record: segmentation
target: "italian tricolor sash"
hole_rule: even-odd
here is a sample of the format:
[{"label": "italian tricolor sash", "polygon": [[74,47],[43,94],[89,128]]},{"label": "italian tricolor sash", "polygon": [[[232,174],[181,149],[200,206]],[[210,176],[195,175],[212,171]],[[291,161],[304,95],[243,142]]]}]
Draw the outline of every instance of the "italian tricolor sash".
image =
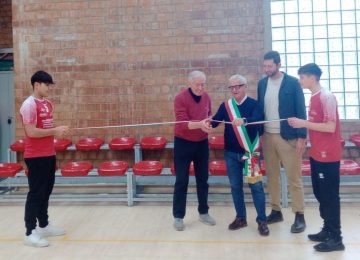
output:
[{"label": "italian tricolor sash", "polygon": [[[259,155],[258,148],[259,150],[259,135],[257,134],[255,139],[252,143],[249,137],[245,126],[243,125],[239,126],[233,125],[234,132],[240,145],[245,151],[243,158],[245,160],[244,169],[244,175],[247,176],[250,174],[249,169],[249,162],[252,166],[256,162]],[[235,118],[242,118],[241,114],[237,106],[236,102],[234,98],[230,98],[225,104],[226,109],[230,118],[231,123]]]}]

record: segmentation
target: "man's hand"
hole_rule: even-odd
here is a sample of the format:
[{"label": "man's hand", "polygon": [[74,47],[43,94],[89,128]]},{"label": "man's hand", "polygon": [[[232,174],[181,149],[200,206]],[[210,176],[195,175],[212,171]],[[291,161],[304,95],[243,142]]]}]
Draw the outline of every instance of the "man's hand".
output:
[{"label": "man's hand", "polygon": [[300,156],[304,153],[306,146],[306,139],[302,138],[298,138],[297,140],[296,147],[296,151]]},{"label": "man's hand", "polygon": [[207,133],[211,132],[212,130],[211,122],[211,118],[207,118],[199,122],[201,126],[201,130]]},{"label": "man's hand", "polygon": [[290,118],[287,119],[289,120],[287,120],[290,126],[292,126],[294,128],[306,128],[307,126],[307,122],[309,121],[301,119],[294,117]]},{"label": "man's hand", "polygon": [[57,138],[61,138],[59,139],[66,137],[64,136],[68,135],[69,131],[69,127],[67,126],[59,126],[54,128],[55,132],[55,137]]},{"label": "man's hand", "polygon": [[244,125],[244,120],[241,118],[235,118],[232,122],[233,125],[239,126]]}]

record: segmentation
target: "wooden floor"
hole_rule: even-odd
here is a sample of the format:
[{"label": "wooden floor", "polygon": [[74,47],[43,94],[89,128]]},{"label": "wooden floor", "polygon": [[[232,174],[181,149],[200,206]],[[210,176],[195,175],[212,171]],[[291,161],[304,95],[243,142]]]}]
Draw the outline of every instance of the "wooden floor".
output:
[{"label": "wooden floor", "polygon": [[313,250],[313,242],[308,241],[307,234],[319,231],[321,223],[316,204],[307,206],[306,213],[307,228],[304,233],[296,234],[291,234],[290,229],[294,216],[289,208],[283,210],[285,222],[270,225],[270,236],[265,238],[258,235],[255,220],[255,211],[252,205],[248,205],[248,227],[235,231],[229,231],[227,227],[234,217],[234,210],[231,203],[213,203],[210,208],[210,212],[217,222],[216,226],[207,226],[198,221],[197,207],[195,203],[188,205],[185,221],[186,229],[182,232],[174,231],[172,224],[171,203],[160,203],[156,204],[140,203],[132,207],[117,203],[69,203],[59,202],[50,204],[50,217],[54,223],[63,227],[68,231],[64,237],[49,238],[51,245],[46,248],[35,248],[23,246],[22,242],[24,233],[23,213],[24,207],[21,203],[13,204],[0,203],[0,259],[168,259],[214,259],[218,260],[229,259],[360,259],[360,208],[358,204],[350,204],[342,205],[342,229],[346,248],[345,252],[318,253]]}]

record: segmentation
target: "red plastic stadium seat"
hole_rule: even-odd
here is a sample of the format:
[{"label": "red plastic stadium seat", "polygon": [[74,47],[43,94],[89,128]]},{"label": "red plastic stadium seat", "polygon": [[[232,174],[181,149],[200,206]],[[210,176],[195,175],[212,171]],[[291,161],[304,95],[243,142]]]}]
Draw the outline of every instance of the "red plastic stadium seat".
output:
[{"label": "red plastic stadium seat", "polygon": [[0,177],[6,177],[4,178],[11,177],[15,177],[15,175],[23,169],[22,165],[18,163],[0,163]]},{"label": "red plastic stadium seat", "polygon": [[143,137],[141,140],[140,145],[142,149],[164,149],[166,145],[167,141],[165,137],[158,136],[154,137],[150,137]]},{"label": "red plastic stadium seat", "polygon": [[224,149],[224,136],[213,136],[209,138],[209,145],[211,149]]},{"label": "red plastic stadium seat", "polygon": [[110,141],[109,146],[110,149],[115,150],[128,150],[132,149],[136,142],[136,139],[133,137],[120,137],[118,138],[114,138]]},{"label": "red plastic stadium seat", "polygon": [[98,168],[98,174],[101,176],[123,176],[127,170],[128,168],[128,163],[124,161],[108,161],[100,164]]},{"label": "red plastic stadium seat", "polygon": [[72,143],[72,141],[68,139],[54,139],[54,146],[56,151],[59,152],[65,151]]},{"label": "red plastic stadium seat", "polygon": [[351,141],[357,146],[360,147],[360,134],[353,134],[355,135],[351,135],[349,139]]},{"label": "red plastic stadium seat", "polygon": [[[195,172],[193,162],[191,162],[189,169],[189,175],[191,176],[195,176]],[[174,164],[173,162],[171,165],[171,169],[170,167],[172,175],[175,175],[175,171]]]},{"label": "red plastic stadium seat", "polygon": [[341,144],[343,148],[345,145],[345,139],[341,138]]},{"label": "red plastic stadium seat", "polygon": [[[356,175],[360,174],[360,167],[355,161],[351,160],[341,160],[340,165],[340,174],[343,175]],[[310,161],[308,160],[303,160],[301,165],[302,173],[303,176],[310,176],[311,174]]]},{"label": "red plastic stadium seat", "polygon": [[341,160],[340,165],[340,174],[343,175],[360,175],[360,166],[355,161],[351,160]]},{"label": "red plastic stadium seat", "polygon": [[302,175],[305,176],[311,176],[311,174],[310,161],[308,160],[302,160],[301,167]]},{"label": "red plastic stadium seat", "polygon": [[139,162],[134,164],[133,169],[133,173],[134,171],[135,175],[149,176],[160,175],[160,172],[161,174],[163,168],[163,164],[159,161],[141,161]]},{"label": "red plastic stadium seat", "polygon": [[213,175],[218,176],[222,176],[227,175],[226,165],[225,160],[214,160],[216,161],[211,161],[209,165],[209,170],[212,176]]},{"label": "red plastic stadium seat", "polygon": [[20,139],[21,140],[18,140],[12,144],[10,145],[10,149],[15,152],[24,152],[24,140]]},{"label": "red plastic stadium seat", "polygon": [[104,142],[104,140],[100,138],[92,137],[88,137],[90,138],[84,138],[79,140],[75,145],[77,150],[82,151],[95,151],[100,150],[100,148]]},{"label": "red plastic stadium seat", "polygon": [[61,175],[64,176],[87,176],[90,171],[93,167],[93,165],[89,162],[82,161],[78,162],[71,162],[67,163],[62,167],[61,171]]}]

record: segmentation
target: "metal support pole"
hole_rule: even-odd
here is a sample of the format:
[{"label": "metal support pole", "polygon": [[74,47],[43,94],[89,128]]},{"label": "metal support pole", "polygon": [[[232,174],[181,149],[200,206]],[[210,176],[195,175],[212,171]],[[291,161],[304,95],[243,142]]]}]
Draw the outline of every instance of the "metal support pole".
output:
[{"label": "metal support pole", "polygon": [[280,171],[280,175],[281,193],[281,197],[282,207],[287,208],[289,203],[288,202],[288,196],[287,181],[286,174],[283,167],[282,169],[281,167]]}]

